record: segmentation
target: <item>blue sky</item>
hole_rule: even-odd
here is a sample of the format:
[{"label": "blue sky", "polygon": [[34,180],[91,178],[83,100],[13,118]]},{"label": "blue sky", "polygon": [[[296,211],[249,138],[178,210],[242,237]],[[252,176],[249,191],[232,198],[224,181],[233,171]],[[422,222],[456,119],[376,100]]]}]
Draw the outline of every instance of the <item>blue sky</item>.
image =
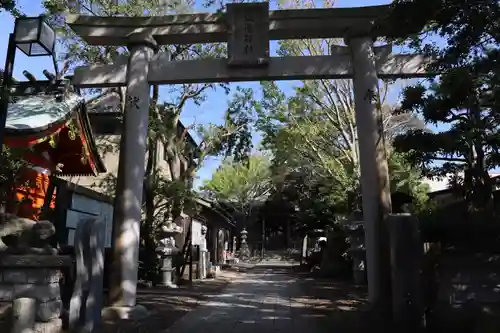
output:
[{"label": "blue sky", "polygon": [[[224,112],[227,106],[228,98],[223,91],[209,91],[207,101],[200,107],[190,103],[186,107],[182,115],[182,121],[187,125],[191,124],[195,122],[198,124],[220,123],[223,118]],[[14,76],[23,80],[22,71],[27,70],[39,78],[43,78],[42,70],[47,69],[51,70],[53,67],[50,57],[43,57],[29,58],[18,51],[16,55],[16,59],[14,71]],[[0,50],[7,50],[8,34],[14,29],[14,20],[8,13],[0,12],[0,21],[3,27],[0,36]],[[220,159],[216,158],[209,158],[198,172],[198,178],[196,183],[199,184],[206,179],[210,179],[213,172],[220,163]],[[352,7],[385,4],[391,3],[391,0],[336,0],[336,7]],[[18,0],[17,2],[24,13],[29,16],[36,16],[42,13],[41,1],[35,0]],[[285,92],[291,92],[293,87],[298,82],[290,81],[288,82],[281,82],[280,85]],[[258,88],[259,82],[250,82],[248,83],[235,83],[231,85],[233,90],[236,86],[252,87]],[[400,89],[395,89],[390,97],[394,101],[398,96]],[[3,64],[5,60],[5,51],[0,53],[0,64]],[[253,141],[257,146],[259,137],[257,135]],[[274,43],[271,46],[272,53],[276,47]],[[271,9],[273,6],[271,1]],[[200,11],[204,11],[200,7]]]}]

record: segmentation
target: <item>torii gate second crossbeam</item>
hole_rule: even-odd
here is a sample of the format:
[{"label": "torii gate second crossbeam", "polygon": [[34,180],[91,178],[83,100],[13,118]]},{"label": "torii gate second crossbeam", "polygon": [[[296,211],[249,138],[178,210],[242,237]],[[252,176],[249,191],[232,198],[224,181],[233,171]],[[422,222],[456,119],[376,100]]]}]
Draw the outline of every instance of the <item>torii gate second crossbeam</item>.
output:
[{"label": "torii gate second crossbeam", "polygon": [[[91,45],[127,45],[130,49],[129,62],[110,65],[95,65],[77,69],[72,80],[74,85],[84,87],[127,86],[127,96],[118,179],[116,215],[114,230],[114,249],[118,264],[112,268],[117,275],[111,293],[115,295],[114,306],[134,308],[136,298],[137,268],[144,162],[140,157],[145,155],[148,120],[150,85],[155,84],[265,80],[324,79],[353,78],[359,143],[361,179],[368,271],[369,300],[382,316],[390,315],[390,270],[388,241],[384,220],[391,210],[388,170],[380,111],[373,96],[378,93],[378,78],[406,78],[433,75],[424,71],[426,59],[419,55],[392,55],[390,46],[374,48],[374,37],[398,35],[384,28],[383,21],[391,11],[389,6],[349,8],[290,10],[269,12],[268,3],[229,4],[225,15],[203,14],[140,18],[123,17],[111,18],[69,15],[67,22],[77,34]],[[344,38],[348,47],[334,47],[330,56],[269,58],[269,39]],[[157,44],[189,44],[211,42],[228,42],[228,58],[181,61],[171,61],[166,54],[153,55]]]}]

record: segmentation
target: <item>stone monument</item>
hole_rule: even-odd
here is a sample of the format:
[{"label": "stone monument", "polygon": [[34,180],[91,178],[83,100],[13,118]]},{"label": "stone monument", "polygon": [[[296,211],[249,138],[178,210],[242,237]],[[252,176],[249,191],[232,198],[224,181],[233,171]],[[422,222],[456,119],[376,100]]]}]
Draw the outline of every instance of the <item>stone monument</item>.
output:
[{"label": "stone monument", "polygon": [[69,326],[71,331],[89,332],[99,332],[99,326],[102,317],[101,315],[103,304],[103,285],[104,255],[105,225],[101,219],[91,218],[79,222],[75,233],[75,245],[74,245],[76,264],[76,278],[70,303],[69,320]]},{"label": "stone monument", "polygon": [[421,274],[423,255],[423,248],[419,230],[419,223],[418,219],[407,213],[399,213],[397,214],[390,214],[387,219],[390,233],[391,255],[392,283],[393,318],[394,322],[394,326],[398,331],[411,333],[421,332],[423,328],[424,318]]},{"label": "stone monument", "polygon": [[177,255],[181,250],[175,246],[175,236],[183,232],[183,228],[171,222],[170,222],[161,227],[161,236],[160,245],[156,249],[157,253],[161,254],[162,260],[162,265],[161,269],[162,273],[162,281],[161,285],[165,287],[172,288],[177,288],[177,286],[172,280],[172,273],[174,269],[172,262],[173,256]]}]

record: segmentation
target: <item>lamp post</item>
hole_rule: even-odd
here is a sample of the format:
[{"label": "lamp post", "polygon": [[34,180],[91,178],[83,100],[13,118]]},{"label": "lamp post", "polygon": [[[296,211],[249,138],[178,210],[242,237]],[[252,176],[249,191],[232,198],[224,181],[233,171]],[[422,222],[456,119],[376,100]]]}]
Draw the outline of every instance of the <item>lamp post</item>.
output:
[{"label": "lamp post", "polygon": [[37,17],[24,17],[16,19],[15,24],[14,32],[9,35],[7,54],[5,62],[3,78],[0,88],[1,95],[0,102],[0,155],[3,151],[3,146],[10,94],[10,90],[12,85],[13,75],[13,70],[16,52],[16,48],[20,50],[28,56],[52,56],[54,66],[56,73],[56,78],[58,72],[57,63],[54,54],[56,34],[53,28],[45,21],[43,16]]}]

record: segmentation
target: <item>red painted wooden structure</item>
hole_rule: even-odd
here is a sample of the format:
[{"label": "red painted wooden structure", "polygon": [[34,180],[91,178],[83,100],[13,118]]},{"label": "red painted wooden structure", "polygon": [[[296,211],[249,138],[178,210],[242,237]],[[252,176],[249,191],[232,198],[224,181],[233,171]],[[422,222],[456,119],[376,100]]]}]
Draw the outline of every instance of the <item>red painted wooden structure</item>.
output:
[{"label": "red painted wooden structure", "polygon": [[55,189],[50,190],[52,175],[94,175],[107,171],[98,153],[91,129],[84,100],[78,95],[73,93],[67,93],[63,99],[52,94],[29,96],[22,97],[10,104],[7,118],[5,144],[11,149],[21,149],[23,158],[29,165],[20,172],[20,185],[13,192],[14,197],[7,206],[7,212],[31,219],[38,220],[45,203],[47,194],[52,192],[51,208],[55,207]]}]

